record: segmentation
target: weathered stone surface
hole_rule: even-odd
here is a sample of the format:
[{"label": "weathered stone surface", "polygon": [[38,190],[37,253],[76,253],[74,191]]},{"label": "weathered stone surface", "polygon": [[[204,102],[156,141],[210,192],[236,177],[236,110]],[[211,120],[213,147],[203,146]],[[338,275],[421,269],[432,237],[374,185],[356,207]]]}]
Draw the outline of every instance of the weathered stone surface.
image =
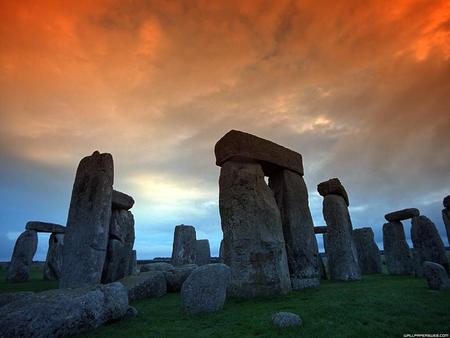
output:
[{"label": "weathered stone surface", "polygon": [[450,210],[450,195],[447,195],[443,200],[443,205],[445,208],[449,208]]},{"label": "weathered stone surface", "polygon": [[135,202],[133,198],[130,196],[124,193],[114,190],[113,189],[112,196],[112,209],[119,209],[128,210],[132,208]]},{"label": "weathered stone surface", "polygon": [[325,196],[323,202],[323,213],[328,229],[326,243],[326,249],[330,274],[330,279],[348,281],[361,279],[361,272],[358,263],[356,248],[352,238],[352,225],[347,206],[343,197],[339,195],[331,194]]},{"label": "weathered stone surface", "polygon": [[308,202],[308,193],[307,188],[302,176],[294,172],[287,170],[280,170],[269,178],[269,187],[273,190],[276,201],[280,210],[289,269],[292,286],[293,290],[299,290],[305,288],[319,286],[320,274],[318,262],[318,247],[314,232],[314,226]]},{"label": "weathered stone surface", "polygon": [[374,234],[372,228],[368,227],[356,229],[353,230],[353,238],[358,256],[358,261],[362,274],[378,273],[382,273],[382,269],[380,252],[378,247],[374,239]]},{"label": "weathered stone surface", "polygon": [[27,300],[32,298],[35,292],[31,292],[27,291],[28,292],[18,292],[4,293],[0,293],[0,308],[10,303],[21,300]]},{"label": "weathered stone surface", "polygon": [[49,245],[45,263],[44,266],[43,276],[44,280],[59,280],[61,275],[63,252],[63,242],[64,234],[58,234],[52,233],[49,238]]},{"label": "weathered stone surface", "polygon": [[118,281],[124,285],[128,292],[128,297],[130,302],[136,300],[164,296],[167,292],[167,286],[165,277],[163,272],[159,271],[151,271],[147,272],[143,272],[137,275],[128,276]]},{"label": "weathered stone surface", "polygon": [[224,263],[231,268],[231,281],[228,291],[231,296],[242,298],[247,298],[285,294],[291,290],[291,284],[281,221],[281,216],[272,191],[264,181],[264,174],[259,164],[228,161],[222,165],[219,184],[219,203],[223,236]]},{"label": "weathered stone surface", "polygon": [[209,264],[199,267],[192,272],[183,284],[181,290],[181,298],[182,308],[185,313],[191,315],[201,313],[206,313],[215,312],[221,310],[225,302],[227,286],[230,280],[230,269],[227,265],[220,264]]},{"label": "weathered stone surface", "polygon": [[155,262],[153,263],[149,263],[142,266],[141,267],[140,271],[142,272],[151,271],[159,271],[163,272],[171,270],[175,269],[173,268],[175,267],[171,264],[163,262]]},{"label": "weathered stone surface", "polygon": [[385,223],[383,226],[383,233],[384,255],[387,268],[389,274],[400,275],[408,275],[412,274],[414,270],[414,266],[409,247],[406,241],[403,224],[399,221]]},{"label": "weathered stone surface", "polygon": [[414,275],[416,277],[424,277],[423,268],[423,262],[422,262],[420,257],[416,250],[413,248],[410,249]]},{"label": "weathered stone surface", "polygon": [[182,266],[177,266],[170,270],[165,271],[164,274],[167,284],[167,292],[179,292],[184,282],[188,277],[198,266],[194,264],[189,264]]},{"label": "weathered stone surface", "polygon": [[172,264],[176,266],[180,265],[191,264],[195,264],[196,258],[196,236],[195,227],[188,225],[182,225],[175,226],[174,235],[173,247],[172,256]]},{"label": "weathered stone surface", "polygon": [[224,254],[223,249],[224,251],[223,244],[223,240],[221,240],[219,250],[219,261],[220,263],[224,263]]},{"label": "weathered stone surface", "polygon": [[115,281],[128,275],[130,268],[129,266],[135,239],[134,219],[131,212],[124,209],[112,210],[109,232],[109,240],[107,248],[107,252],[102,277],[102,283],[107,283]]},{"label": "weathered stone surface", "polygon": [[408,209],[404,209],[386,214],[384,217],[389,222],[400,221],[412,218],[420,215],[420,213],[418,209],[414,208],[406,208]]},{"label": "weathered stone surface", "polygon": [[442,214],[443,220],[446,230],[448,242],[450,243],[450,209],[446,209],[448,208],[442,210]]},{"label": "weathered stone surface", "polygon": [[439,264],[433,262],[425,261],[423,266],[424,274],[427,280],[428,285],[430,289],[437,290],[450,289],[450,280],[448,276],[447,272],[443,266]]},{"label": "weathered stone surface", "polygon": [[7,275],[6,282],[26,282],[29,277],[29,272],[32,262],[33,257],[36,251],[37,247],[38,240],[36,231],[32,230],[26,230],[20,235],[16,241],[13,252]]},{"label": "weathered stone surface", "polygon": [[138,273],[139,272],[137,262],[137,254],[136,250],[132,250],[130,257],[128,275],[134,275]]},{"label": "weathered stone surface", "polygon": [[52,223],[36,221],[31,221],[26,224],[26,230],[33,230],[37,232],[54,233],[64,234],[65,232],[66,227],[61,225]]},{"label": "weathered stone surface", "polygon": [[327,232],[328,231],[326,226],[318,226],[314,227],[314,233],[317,234],[326,234]]},{"label": "weathered stone surface", "polygon": [[324,261],[321,255],[319,255],[318,258],[318,262],[320,274],[320,278],[324,280],[328,280],[326,268],[324,262]]},{"label": "weathered stone surface", "polygon": [[426,261],[437,263],[441,265],[449,272],[449,262],[445,252],[445,248],[442,240],[433,222],[425,216],[420,216],[412,218],[411,237],[415,249],[418,255],[419,261],[422,265]]},{"label": "weathered stone surface", "polygon": [[302,322],[301,318],[297,315],[293,313],[287,312],[279,312],[272,315],[272,322],[274,326],[281,328],[294,327],[301,326]]},{"label": "weathered stone surface", "polygon": [[96,151],[90,156],[83,158],[78,167],[73,188],[64,242],[63,261],[60,283],[60,288],[67,288],[84,287],[89,285],[98,284],[101,280],[109,234],[109,226],[111,215],[113,175],[113,160],[110,154],[101,154]]},{"label": "weathered stone surface", "polygon": [[72,336],[88,330],[96,328],[105,323],[120,319],[126,314],[128,307],[128,299],[126,290],[119,282],[106,285],[98,285],[94,287],[79,289],[59,289],[37,293],[30,298],[27,298],[10,303],[0,308],[0,337],[63,337]]},{"label": "weathered stone surface", "polygon": [[281,168],[289,169],[303,176],[304,172],[303,169],[302,156],[298,153],[275,143],[247,133],[235,130],[232,130],[226,134],[216,143],[215,147],[216,165],[223,166],[226,162],[231,160],[236,161],[246,160],[251,160],[259,162],[265,174],[269,176],[275,171]]},{"label": "weathered stone surface", "polygon": [[209,242],[206,238],[201,240],[196,240],[196,259],[195,263],[199,266],[209,264],[211,259],[210,248]]},{"label": "weathered stone surface", "polygon": [[337,195],[343,197],[347,206],[349,206],[349,200],[348,195],[345,189],[338,178],[333,178],[319,184],[317,187],[317,191],[318,191],[320,195],[324,197],[328,195]]}]

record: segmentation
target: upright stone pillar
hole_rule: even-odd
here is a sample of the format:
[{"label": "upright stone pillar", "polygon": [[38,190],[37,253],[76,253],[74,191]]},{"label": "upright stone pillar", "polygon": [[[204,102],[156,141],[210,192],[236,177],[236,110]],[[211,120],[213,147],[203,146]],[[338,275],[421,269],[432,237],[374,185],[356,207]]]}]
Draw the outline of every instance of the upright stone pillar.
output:
[{"label": "upright stone pillar", "polygon": [[172,264],[175,265],[195,264],[196,258],[196,232],[194,227],[189,225],[179,225],[175,227],[174,236],[172,256]]},{"label": "upright stone pillar", "polygon": [[445,197],[443,201],[444,208],[442,211],[442,215],[446,230],[448,242],[450,245],[450,195],[449,195]]},{"label": "upright stone pillar", "polygon": [[295,172],[285,169],[281,169],[269,177],[269,187],[273,190],[277,204],[280,210],[289,268],[292,287],[294,290],[298,290],[309,287],[314,287],[319,285],[320,275],[319,257],[317,243],[314,232],[314,226],[308,203],[308,193],[307,188],[302,176]]},{"label": "upright stone pillar", "polygon": [[210,264],[211,258],[209,241],[207,239],[203,239],[201,240],[197,240],[196,243],[196,262],[195,264],[199,266],[203,265]]},{"label": "upright stone pillar", "polygon": [[64,235],[60,234],[52,233],[49,238],[49,245],[48,250],[44,267],[43,278],[45,280],[59,280],[61,274],[63,254],[63,241]]},{"label": "upright stone pillar", "polygon": [[418,259],[418,263],[422,266],[425,261],[433,262],[442,265],[446,270],[448,274],[449,270],[449,263],[443,242],[433,222],[425,216],[419,216],[412,218],[411,237]]},{"label": "upright stone pillar", "polygon": [[406,241],[403,225],[400,221],[391,221],[383,225],[383,235],[384,255],[387,268],[389,274],[398,275],[409,275],[413,274],[414,270],[413,262],[408,244]]},{"label": "upright stone pillar", "polygon": [[60,288],[74,288],[87,286],[100,283],[106,254],[109,232],[109,226],[111,215],[113,176],[114,176],[112,155],[107,153],[101,154],[97,151],[90,156],[83,158],[78,167],[73,188],[64,242],[63,261],[60,283]]},{"label": "upright stone pillar", "polygon": [[132,250],[130,257],[128,275],[134,275],[138,273],[137,257],[137,253],[136,250]]},{"label": "upright stone pillar", "polygon": [[353,238],[358,256],[358,261],[360,269],[363,274],[382,273],[381,257],[380,254],[379,249],[375,242],[374,238],[374,234],[372,228],[368,227],[356,229],[353,230]]},{"label": "upright stone pillar", "polygon": [[19,282],[26,282],[29,278],[29,272],[32,264],[32,260],[37,248],[38,239],[37,236],[37,232],[33,230],[25,230],[17,239],[14,248],[10,264],[8,270],[6,281],[14,283]]},{"label": "upright stone pillar", "polygon": [[250,298],[262,296],[269,296],[288,293],[291,289],[291,285],[288,266],[280,212],[272,192],[265,182],[262,167],[257,163],[229,161],[222,165],[219,183],[219,205],[224,237],[223,242],[224,261],[231,269],[231,281],[227,292],[232,296],[242,298]]},{"label": "upright stone pillar", "polygon": [[224,263],[224,254],[223,249],[224,251],[223,244],[223,238],[220,243],[219,252],[219,261],[220,263]]},{"label": "upright stone pillar", "polygon": [[326,249],[330,274],[330,279],[348,281],[361,279],[361,272],[358,262],[356,248],[353,241],[352,234],[352,225],[350,216],[348,210],[348,199],[346,191],[337,178],[318,184],[318,193],[324,196],[323,205],[323,214],[327,225],[326,244]]}]

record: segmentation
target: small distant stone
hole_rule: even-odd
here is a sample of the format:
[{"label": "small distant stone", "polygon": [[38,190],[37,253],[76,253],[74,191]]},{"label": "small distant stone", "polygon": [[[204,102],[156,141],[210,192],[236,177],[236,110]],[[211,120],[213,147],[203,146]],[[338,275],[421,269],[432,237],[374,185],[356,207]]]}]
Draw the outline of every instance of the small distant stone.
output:
[{"label": "small distant stone", "polygon": [[272,317],[272,322],[276,327],[283,328],[292,327],[296,327],[301,326],[302,322],[301,318],[297,315],[293,313],[287,312],[277,312],[279,313],[275,313]]},{"label": "small distant stone", "polygon": [[419,216],[420,214],[419,210],[415,208],[406,208],[408,209],[404,209],[389,213],[385,215],[385,219],[390,222],[399,221],[400,221],[408,219]]},{"label": "small distant stone", "polygon": [[125,315],[125,318],[133,318],[137,316],[138,315],[138,311],[135,307],[131,306],[129,306]]},{"label": "small distant stone", "polygon": [[142,266],[141,267],[140,271],[142,272],[151,271],[159,271],[164,272],[175,269],[173,268],[175,267],[171,264],[164,262],[156,262],[152,263],[149,263]]},{"label": "small distant stone", "polygon": [[423,267],[424,274],[427,280],[430,289],[437,290],[450,289],[450,280],[444,267],[441,265],[433,262],[425,261]]}]

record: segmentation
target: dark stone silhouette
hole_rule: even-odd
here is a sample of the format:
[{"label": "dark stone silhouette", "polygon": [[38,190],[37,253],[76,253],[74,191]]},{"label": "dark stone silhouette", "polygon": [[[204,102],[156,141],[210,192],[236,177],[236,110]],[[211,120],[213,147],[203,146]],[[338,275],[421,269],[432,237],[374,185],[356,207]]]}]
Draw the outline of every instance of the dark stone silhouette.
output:
[{"label": "dark stone silhouette", "polygon": [[403,225],[400,221],[394,221],[383,224],[383,232],[384,254],[387,267],[389,274],[400,275],[409,275],[414,273],[414,267],[409,247],[406,241]]},{"label": "dark stone silhouette", "polygon": [[28,281],[30,268],[32,264],[32,260],[37,248],[38,239],[36,231],[32,230],[25,230],[17,239],[14,248],[6,279],[7,282],[24,282]]},{"label": "dark stone silhouette", "polygon": [[444,267],[441,265],[433,262],[425,261],[423,267],[425,277],[426,277],[429,288],[435,290],[439,290],[450,289],[450,280]]},{"label": "dark stone silhouette", "polygon": [[128,210],[132,208],[135,202],[133,198],[130,196],[124,193],[114,190],[113,189],[112,196],[112,209],[119,209]]},{"label": "dark stone silhouette", "polygon": [[349,200],[348,195],[345,189],[338,178],[333,178],[329,180],[321,183],[317,186],[317,189],[320,195],[324,197],[328,195],[337,195],[343,197],[347,206],[349,206]]},{"label": "dark stone silhouette", "polygon": [[449,195],[445,197],[443,201],[444,208],[442,211],[442,215],[444,223],[446,229],[447,237],[447,238],[450,245],[450,195]]},{"label": "dark stone silhouette", "polygon": [[63,242],[64,234],[58,234],[52,233],[49,238],[49,244],[43,275],[44,280],[59,280],[61,275],[63,252]]},{"label": "dark stone silhouette", "polygon": [[172,264],[176,266],[180,265],[191,264],[195,264],[196,258],[196,236],[195,227],[188,225],[179,225],[175,227],[174,236],[172,256]]},{"label": "dark stone silhouette", "polygon": [[52,223],[35,221],[31,221],[26,224],[26,229],[29,230],[33,230],[37,232],[54,233],[64,234],[65,232],[66,227],[61,225]]},{"label": "dark stone silhouette", "polygon": [[362,273],[364,274],[377,273],[381,273],[382,271],[381,258],[378,246],[376,244],[374,238],[374,234],[372,228],[368,227],[356,229],[353,230],[353,238],[358,256],[358,263]]},{"label": "dark stone silhouette", "polygon": [[404,209],[386,214],[385,219],[389,222],[401,221],[404,220],[412,218],[420,215],[420,213],[418,209],[414,208],[407,208],[409,209]]},{"label": "dark stone silhouette", "polygon": [[163,296],[167,293],[167,285],[165,277],[163,272],[159,271],[151,271],[147,272],[143,272],[137,275],[130,275],[118,281],[124,285],[128,293],[128,297],[129,301],[133,301],[147,298],[151,298]]},{"label": "dark stone silhouette", "polygon": [[209,242],[206,238],[201,240],[197,240],[196,243],[196,260],[195,264],[199,266],[209,264],[211,259],[210,248]]}]

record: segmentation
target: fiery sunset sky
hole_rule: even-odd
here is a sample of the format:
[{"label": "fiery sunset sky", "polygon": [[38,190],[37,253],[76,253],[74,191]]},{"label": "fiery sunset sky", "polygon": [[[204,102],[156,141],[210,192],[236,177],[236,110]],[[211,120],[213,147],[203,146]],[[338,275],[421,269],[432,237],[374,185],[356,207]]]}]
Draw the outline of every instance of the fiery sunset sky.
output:
[{"label": "fiery sunset sky", "polygon": [[[80,159],[96,150],[112,153],[115,161],[115,188],[135,197],[136,247],[140,259],[171,255],[174,224],[195,224],[198,238],[210,238],[213,254],[217,254],[221,233],[218,209],[218,182],[219,168],[215,166],[213,148],[217,140],[230,129],[239,129],[271,140],[302,153],[315,225],[323,225],[322,199],[316,192],[316,184],[332,177],[339,177],[349,193],[353,228],[372,226],[381,247],[383,214],[400,208],[416,207],[433,220],[448,246],[441,215],[442,200],[450,191],[450,2],[434,0],[418,1],[155,1],[0,1],[0,260],[9,260],[15,240],[29,219],[65,224],[76,167]],[[48,237],[41,235],[36,259],[45,259]],[[406,233],[409,238],[409,222],[405,222]]]}]

